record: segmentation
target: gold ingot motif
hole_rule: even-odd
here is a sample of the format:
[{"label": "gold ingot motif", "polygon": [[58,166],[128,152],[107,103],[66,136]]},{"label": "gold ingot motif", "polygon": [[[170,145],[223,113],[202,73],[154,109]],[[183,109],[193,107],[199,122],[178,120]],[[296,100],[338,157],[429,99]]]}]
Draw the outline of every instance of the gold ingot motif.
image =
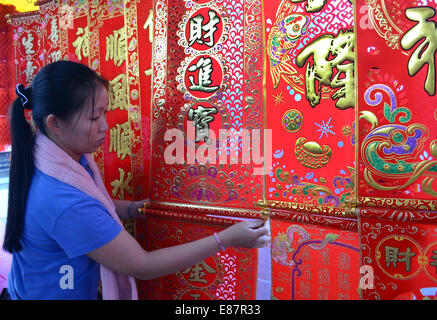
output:
[{"label": "gold ingot motif", "polygon": [[314,141],[308,141],[303,136],[296,141],[295,148],[295,154],[298,161],[303,165],[309,168],[314,169],[322,168],[324,166],[329,162],[331,158],[332,152],[330,147],[326,145],[322,146],[318,143]]}]

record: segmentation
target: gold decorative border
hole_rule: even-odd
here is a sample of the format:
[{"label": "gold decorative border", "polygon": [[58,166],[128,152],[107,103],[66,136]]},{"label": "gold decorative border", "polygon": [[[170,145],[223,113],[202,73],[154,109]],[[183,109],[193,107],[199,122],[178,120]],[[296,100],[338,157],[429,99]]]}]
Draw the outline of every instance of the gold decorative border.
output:
[{"label": "gold decorative border", "polygon": [[256,204],[265,210],[267,209],[274,210],[280,210],[285,211],[302,213],[309,214],[313,214],[326,216],[346,218],[351,218],[356,219],[357,217],[355,210],[355,206],[353,202],[346,203],[346,206],[342,207],[318,206],[309,204],[297,203],[281,201],[269,200],[264,201],[260,201]]},{"label": "gold decorative border", "polygon": [[250,218],[257,219],[264,218],[263,214],[264,210],[255,210],[238,208],[220,207],[210,206],[204,205],[188,204],[165,202],[152,201],[149,208],[145,207],[141,210],[145,213],[157,210],[159,211],[180,212],[185,213],[189,212],[189,215],[208,216],[208,215],[223,216],[235,217],[242,218]]},{"label": "gold decorative border", "polygon": [[389,209],[408,210],[416,210],[437,211],[437,200],[413,199],[387,198],[360,197],[357,197],[357,200],[355,204],[358,207],[368,207]]},{"label": "gold decorative border", "polygon": [[145,209],[144,213],[146,217],[154,217],[166,219],[180,220],[186,222],[193,222],[209,224],[221,226],[230,226],[234,224],[240,220],[236,220],[219,217],[215,217],[208,215],[202,215],[186,213],[173,211],[149,209]]},{"label": "gold decorative border", "polygon": [[37,0],[34,4],[35,6],[39,6],[44,5],[51,2],[57,2],[57,0]]},{"label": "gold decorative border", "polygon": [[12,23],[12,20],[16,20],[17,19],[22,18],[39,15],[39,10],[35,10],[35,11],[24,12],[20,13],[6,14],[5,17],[6,18],[8,23]]}]

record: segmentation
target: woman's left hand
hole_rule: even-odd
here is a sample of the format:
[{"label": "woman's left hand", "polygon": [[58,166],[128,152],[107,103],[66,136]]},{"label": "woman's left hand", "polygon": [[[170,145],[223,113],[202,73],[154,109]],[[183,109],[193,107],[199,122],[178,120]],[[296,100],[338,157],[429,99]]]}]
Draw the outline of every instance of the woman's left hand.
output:
[{"label": "woman's left hand", "polygon": [[138,218],[145,218],[144,212],[141,210],[140,209],[148,208],[150,205],[150,199],[147,198],[147,199],[136,201],[132,201],[129,205],[129,217],[133,219]]}]

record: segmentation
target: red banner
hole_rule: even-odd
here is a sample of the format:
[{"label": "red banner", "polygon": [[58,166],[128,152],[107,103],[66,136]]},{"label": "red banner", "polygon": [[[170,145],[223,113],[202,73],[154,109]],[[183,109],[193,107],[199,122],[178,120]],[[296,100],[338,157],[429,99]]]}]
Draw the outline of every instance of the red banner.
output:
[{"label": "red banner", "polygon": [[436,80],[435,54],[436,12],[435,4],[429,6],[414,4],[410,1],[357,1],[358,15],[357,45],[358,65],[358,110],[360,129],[358,133],[359,145],[358,159],[359,164],[358,183],[358,196],[366,198],[435,199],[436,195],[434,180],[437,156],[435,142],[436,133],[435,124]]},{"label": "red banner", "polygon": [[264,7],[265,29],[266,70],[267,128],[272,129],[273,139],[273,167],[266,182],[266,197],[269,201],[305,204],[309,207],[319,206],[342,208],[353,199],[355,190],[354,181],[355,174],[354,161],[355,136],[354,53],[353,7],[350,2],[341,0],[312,2],[302,1],[271,1]]},{"label": "red banner", "polygon": [[[77,61],[89,66],[110,82],[109,89],[110,104],[107,119],[109,130],[104,144],[94,155],[110,195],[115,199],[143,199],[150,195],[153,200],[168,200],[171,193],[177,202],[200,203],[214,199],[215,203],[233,202],[236,207],[243,201],[251,208],[257,200],[262,181],[258,176],[256,185],[242,183],[240,172],[248,176],[250,166],[227,169],[218,166],[208,167],[187,166],[185,171],[180,167],[167,166],[160,160],[152,156],[151,148],[163,156],[160,132],[173,124],[178,128],[187,121],[193,122],[202,108],[208,107],[204,96],[199,97],[203,105],[192,108],[191,101],[184,101],[184,96],[176,83],[179,65],[186,56],[190,56],[190,70],[196,67],[187,78],[187,86],[215,87],[205,82],[208,66],[204,64],[211,61],[215,70],[223,69],[218,74],[218,91],[210,102],[218,110],[217,114],[221,119],[214,128],[220,129],[223,122],[229,126],[229,111],[223,106],[230,96],[238,97],[238,112],[242,109],[242,99],[239,95],[243,86],[243,79],[241,75],[236,83],[230,83],[229,70],[226,57],[231,58],[238,71],[242,76],[242,49],[237,49],[240,55],[236,56],[235,47],[243,37],[242,1],[237,6],[238,15],[230,1],[225,3],[217,2],[212,10],[208,9],[210,4],[200,3],[188,10],[183,0],[170,6],[157,0],[154,10],[151,1],[134,0],[128,1],[82,1],[64,0],[59,2],[49,1],[41,2],[39,12],[14,17],[12,26],[16,35],[14,45],[16,49],[17,76],[30,77],[22,82],[26,85],[30,84],[31,78],[45,64],[61,59]],[[226,253],[206,261],[218,274],[205,291],[209,298],[252,299],[256,297],[256,273],[257,255],[251,251],[241,252],[229,249]],[[192,19],[193,23],[187,23],[187,32],[199,25],[201,16],[211,30],[218,29],[217,34],[211,37],[208,30],[192,36],[196,38],[193,49],[203,53],[203,57],[188,51],[179,43],[184,37],[178,19]],[[136,226],[127,222],[126,227],[144,245],[149,236],[139,220]],[[245,275],[234,274],[231,289],[220,284],[227,276],[224,268],[245,268],[245,264],[253,267],[244,269]],[[162,37],[163,33],[167,34],[167,15],[172,15],[174,24],[169,25],[171,37]],[[187,171],[192,176],[191,183],[178,183]],[[179,279],[169,276],[166,284],[178,287]],[[161,58],[174,61],[170,68],[159,63]],[[158,296],[152,290],[141,294],[142,298]],[[238,18],[232,31],[229,15]],[[22,70],[18,68],[30,59],[33,64]],[[204,227],[205,234],[199,233],[199,237],[210,234],[211,228]],[[235,32],[239,33],[234,43],[229,40]],[[34,50],[29,58],[24,50]],[[203,51],[201,45],[202,38],[207,49]],[[150,124],[152,116],[155,120],[153,129]],[[204,215],[205,210],[201,210],[195,215]],[[225,212],[236,216],[238,211]],[[217,224],[216,230],[220,230],[224,225]],[[166,95],[159,95],[165,87]],[[185,217],[193,222],[193,215]],[[181,110],[184,114],[183,118],[178,117]],[[238,260],[244,255],[244,263]],[[215,294],[214,287],[221,288]],[[237,107],[231,103],[230,109]],[[154,109],[149,105],[152,100]],[[150,171],[154,179],[149,178]],[[189,291],[196,297],[197,293]]]},{"label": "red banner", "polygon": [[371,287],[367,286],[363,292],[363,299],[425,299],[437,297],[437,238],[435,232],[435,224],[437,219],[434,213],[422,212],[412,212],[396,210],[368,209],[360,209],[361,222],[360,227],[362,254],[362,263],[371,267],[373,282]]},{"label": "red banner", "polygon": [[363,289],[363,299],[422,299],[435,298],[437,294],[435,243],[436,206],[435,177],[436,161],[435,136],[436,68],[435,64],[436,50],[436,3],[424,4],[418,1],[368,1],[360,0],[356,2],[357,48],[358,117],[359,121],[357,158],[358,164],[358,203],[360,207],[360,238],[362,249],[362,265],[370,265],[375,285]]},{"label": "red banner", "polygon": [[360,257],[360,246],[357,232],[339,229],[321,225],[317,226],[301,223],[290,223],[272,220],[272,298],[283,300],[349,300],[360,299],[359,281]]},{"label": "red banner", "polygon": [[[262,197],[262,177],[253,173],[253,164],[242,160],[244,149],[242,134],[243,129],[262,129],[262,106],[260,74],[262,67],[260,4],[241,1],[198,1],[170,0],[156,2],[155,11],[154,76],[152,106],[153,110],[152,133],[152,183],[151,196],[153,200],[240,208],[253,208],[255,203]],[[181,148],[177,148],[175,138],[180,141]]]},{"label": "red banner", "polygon": [[[172,300],[252,300],[256,298],[257,251],[240,248],[229,248],[225,251],[221,251],[217,255],[209,257],[196,265],[169,276],[143,282],[139,288],[139,295],[145,299]],[[181,216],[177,214],[157,212],[155,217],[149,215],[146,219],[145,229],[138,230],[141,226],[137,224],[137,232],[147,235],[145,250],[153,250],[177,245],[196,240],[210,235],[223,229],[225,225],[229,225],[230,220],[215,218],[206,218],[196,223],[196,218],[189,219],[189,215]]]}]

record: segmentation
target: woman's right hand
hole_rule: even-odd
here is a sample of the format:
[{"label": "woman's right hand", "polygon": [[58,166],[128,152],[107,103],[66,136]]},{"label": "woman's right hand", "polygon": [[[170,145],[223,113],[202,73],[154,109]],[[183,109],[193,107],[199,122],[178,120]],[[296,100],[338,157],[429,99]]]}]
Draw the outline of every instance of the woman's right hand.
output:
[{"label": "woman's right hand", "polygon": [[253,221],[244,221],[237,223],[218,233],[218,235],[225,248],[232,246],[234,247],[251,248],[261,248],[266,247],[271,244],[270,225],[269,221],[259,220],[255,220]]}]

